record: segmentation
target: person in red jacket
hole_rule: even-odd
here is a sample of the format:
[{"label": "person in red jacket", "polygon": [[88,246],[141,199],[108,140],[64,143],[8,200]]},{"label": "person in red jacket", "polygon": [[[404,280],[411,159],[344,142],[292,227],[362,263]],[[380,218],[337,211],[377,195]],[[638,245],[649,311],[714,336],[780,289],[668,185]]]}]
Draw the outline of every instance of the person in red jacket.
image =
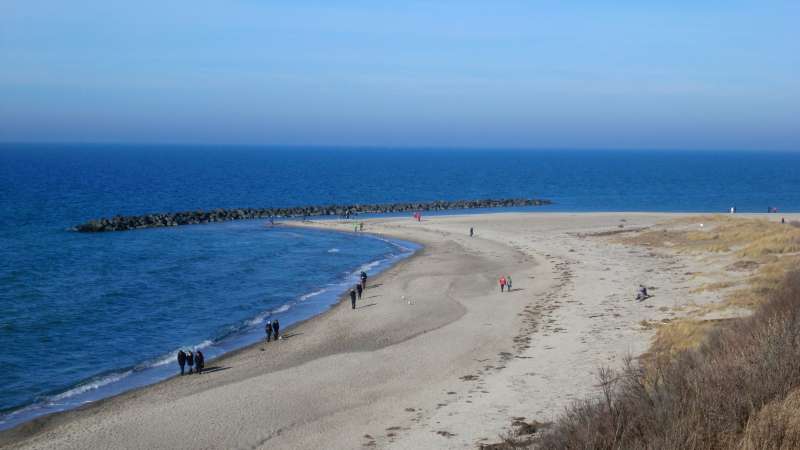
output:
[{"label": "person in red jacket", "polygon": [[503,292],[506,285],[506,278],[503,276],[501,276],[499,280],[500,288],[501,288],[501,292]]}]

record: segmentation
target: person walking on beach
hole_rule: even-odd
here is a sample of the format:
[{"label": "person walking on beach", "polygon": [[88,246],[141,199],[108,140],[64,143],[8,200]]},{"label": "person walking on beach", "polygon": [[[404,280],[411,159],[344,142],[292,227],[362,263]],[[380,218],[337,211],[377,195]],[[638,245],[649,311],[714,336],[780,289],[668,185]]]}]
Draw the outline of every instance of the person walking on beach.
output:
[{"label": "person walking on beach", "polygon": [[271,340],[272,335],[273,331],[272,326],[272,321],[267,321],[265,326],[266,340],[268,342],[272,341]]},{"label": "person walking on beach", "polygon": [[184,375],[184,369],[186,362],[186,354],[183,350],[179,350],[177,354],[177,360],[180,367],[181,375]]},{"label": "person walking on beach", "polygon": [[367,284],[366,286],[368,275],[367,277],[367,273],[365,271],[361,271],[360,277],[361,279],[361,285],[363,290],[366,290]]},{"label": "person walking on beach", "polygon": [[278,320],[277,319],[272,322],[272,326],[274,338],[277,341],[279,338],[279,333],[280,325]]},{"label": "person walking on beach", "polygon": [[356,309],[356,298],[357,296],[355,288],[352,288],[349,293],[351,301],[352,309]]},{"label": "person walking on beach", "polygon": [[362,222],[360,222],[359,225],[360,231],[363,232],[364,227],[364,223]]},{"label": "person walking on beach", "polygon": [[512,279],[510,275],[506,277],[507,292],[511,292],[512,286]]},{"label": "person walking on beach", "polygon": [[197,374],[201,374],[201,373],[204,368],[204,357],[203,353],[199,350],[197,350],[195,355],[195,359],[196,369]]},{"label": "person walking on beach", "polygon": [[499,280],[500,288],[501,288],[501,292],[503,292],[506,285],[506,278],[503,276],[501,276]]},{"label": "person walking on beach", "polygon": [[469,234],[470,232],[470,237],[473,237],[474,233],[474,231],[473,227],[470,227]]},{"label": "person walking on beach", "polygon": [[360,300],[362,296],[363,288],[361,284],[360,283],[356,285],[357,296],[358,300]]},{"label": "person walking on beach", "polygon": [[188,368],[188,373],[191,374],[193,373],[194,359],[194,355],[192,351],[191,350],[187,352],[186,360]]}]

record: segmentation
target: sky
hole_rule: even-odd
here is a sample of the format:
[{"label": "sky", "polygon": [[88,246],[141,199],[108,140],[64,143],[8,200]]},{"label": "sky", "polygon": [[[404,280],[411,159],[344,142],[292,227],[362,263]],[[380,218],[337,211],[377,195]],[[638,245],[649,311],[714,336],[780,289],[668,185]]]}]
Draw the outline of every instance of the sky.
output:
[{"label": "sky", "polygon": [[738,149],[800,150],[800,1],[670,0],[479,1],[235,0],[222,1],[2,0],[0,4],[0,142],[94,142],[419,147]]}]

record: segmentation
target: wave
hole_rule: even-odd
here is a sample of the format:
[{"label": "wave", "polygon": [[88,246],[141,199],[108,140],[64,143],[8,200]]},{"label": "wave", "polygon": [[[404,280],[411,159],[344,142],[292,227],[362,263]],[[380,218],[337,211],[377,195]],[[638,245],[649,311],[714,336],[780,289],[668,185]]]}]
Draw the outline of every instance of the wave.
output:
[{"label": "wave", "polygon": [[[137,387],[153,383],[175,375],[168,365],[174,364],[177,348],[170,352],[142,362],[132,367],[122,368],[111,373],[102,374],[78,384],[62,392],[42,397],[35,402],[17,409],[0,413],[0,430],[45,414],[65,410]],[[253,342],[253,336],[258,335],[255,339],[261,339],[259,326],[269,317],[285,313],[298,303],[324,294],[331,295],[333,303],[339,294],[343,293],[361,271],[379,273],[394,262],[411,254],[415,250],[397,241],[381,238],[377,238],[394,246],[400,252],[391,252],[378,259],[363,264],[351,272],[345,272],[344,278],[339,281],[302,295],[291,301],[266,311],[237,325],[232,325],[223,333],[194,345],[180,347],[195,350],[209,348],[206,359],[218,357],[229,351],[240,348]],[[285,326],[293,324],[291,320]]]},{"label": "wave", "polygon": [[340,250],[337,248],[332,248],[328,250],[327,249],[327,253],[338,253]]},{"label": "wave", "polygon": [[319,295],[328,291],[328,288],[324,288],[319,290],[311,292],[312,293],[305,294],[299,297],[299,301],[303,301],[308,299]]},{"label": "wave", "polygon": [[[50,402],[55,402],[94,390],[115,382],[120,381],[134,373],[143,371],[151,368],[160,367],[169,364],[175,363],[176,353],[182,349],[186,350],[186,347],[182,347],[169,353],[139,364],[132,369],[114,372],[91,379],[83,383],[79,384],[73,388],[59,394],[47,397],[46,400]],[[205,340],[198,344],[187,347],[193,351],[202,350],[214,344],[213,340]]]},{"label": "wave", "polygon": [[89,391],[94,390],[115,382],[119,381],[133,373],[133,370],[128,370],[123,372],[115,373],[100,377],[78,385],[77,386],[62,393],[52,396],[48,398],[49,402],[57,402]]},{"label": "wave", "polygon": [[389,260],[389,258],[383,258],[385,259],[380,259],[366,263],[361,266],[350,274],[357,275],[363,271],[368,273],[372,269],[378,266],[382,263]]}]

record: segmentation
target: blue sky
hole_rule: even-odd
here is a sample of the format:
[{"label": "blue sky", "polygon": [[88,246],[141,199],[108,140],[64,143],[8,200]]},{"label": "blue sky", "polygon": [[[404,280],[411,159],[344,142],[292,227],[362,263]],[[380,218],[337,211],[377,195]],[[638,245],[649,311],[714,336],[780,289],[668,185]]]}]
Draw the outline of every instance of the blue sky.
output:
[{"label": "blue sky", "polygon": [[89,141],[228,144],[476,147],[754,149],[800,150],[800,1],[681,0],[551,1],[264,1],[84,1],[3,0],[0,4],[0,141]]}]

